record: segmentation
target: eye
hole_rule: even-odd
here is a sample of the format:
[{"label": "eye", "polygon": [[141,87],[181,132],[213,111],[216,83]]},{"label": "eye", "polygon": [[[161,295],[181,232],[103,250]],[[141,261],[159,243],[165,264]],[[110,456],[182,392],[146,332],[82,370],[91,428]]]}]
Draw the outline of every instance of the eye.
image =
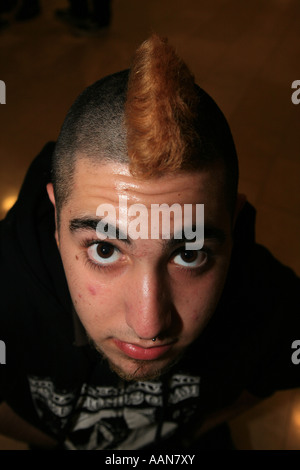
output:
[{"label": "eye", "polygon": [[204,264],[207,260],[207,254],[205,251],[197,250],[183,250],[179,252],[173,257],[173,263],[174,263],[183,267],[192,268],[197,268]]},{"label": "eye", "polygon": [[88,255],[92,262],[103,265],[112,264],[120,259],[121,255],[120,251],[114,246],[108,243],[104,242],[95,243],[89,247],[87,251]]}]

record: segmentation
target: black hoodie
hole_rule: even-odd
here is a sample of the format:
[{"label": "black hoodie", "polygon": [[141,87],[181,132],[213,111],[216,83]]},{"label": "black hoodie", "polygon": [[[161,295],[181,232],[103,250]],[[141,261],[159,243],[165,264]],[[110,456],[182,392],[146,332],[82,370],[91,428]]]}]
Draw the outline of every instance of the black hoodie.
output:
[{"label": "black hoodie", "polygon": [[255,210],[247,203],[237,219],[233,254],[227,282],[216,312],[199,338],[191,345],[177,365],[160,380],[151,382],[125,383],[111,372],[107,364],[89,344],[78,345],[74,324],[79,323],[73,309],[63,268],[54,237],[54,212],[46,191],[46,185],[51,179],[51,158],[55,143],[48,143],[33,162],[27,174],[17,202],[0,224],[1,249],[0,254],[1,303],[0,320],[0,340],[4,342],[6,350],[6,364],[0,364],[0,399],[6,402],[24,419],[55,438],[69,448],[100,449],[137,449],[185,429],[193,420],[200,422],[206,414],[229,405],[245,390],[259,397],[266,397],[276,390],[300,386],[300,376],[296,360],[292,361],[292,343],[300,337],[299,280],[290,269],[282,265],[264,248],[254,242]]}]

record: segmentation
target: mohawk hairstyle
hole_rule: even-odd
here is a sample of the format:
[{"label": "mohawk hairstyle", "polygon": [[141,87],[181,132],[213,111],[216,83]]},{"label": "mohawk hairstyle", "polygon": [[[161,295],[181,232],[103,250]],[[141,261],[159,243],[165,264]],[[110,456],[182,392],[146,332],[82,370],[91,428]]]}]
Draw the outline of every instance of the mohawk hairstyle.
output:
[{"label": "mohawk hairstyle", "polygon": [[131,173],[138,176],[147,177],[155,176],[161,172],[167,171],[174,172],[187,166],[193,158],[199,149],[200,140],[196,127],[197,110],[199,99],[194,82],[194,78],[186,65],[176,54],[174,48],[169,45],[166,39],[161,38],[157,35],[153,35],[150,39],[144,42],[136,52],[130,72],[125,110],[125,123],[127,131],[127,149],[129,157]]},{"label": "mohawk hairstyle", "polygon": [[223,164],[226,189],[230,210],[234,208],[236,199],[238,179],[238,162],[234,144],[228,124],[222,112],[210,96],[194,83],[194,78],[183,61],[179,58],[167,41],[153,34],[149,39],[142,44],[135,54],[131,70],[125,70],[103,78],[84,90],[71,107],[63,124],[55,149],[52,166],[52,172],[58,219],[61,208],[71,195],[76,161],[83,158],[98,165],[113,162],[129,165],[131,173],[141,179],[159,177],[167,173],[171,174],[181,170],[197,171],[208,167],[218,159]]}]

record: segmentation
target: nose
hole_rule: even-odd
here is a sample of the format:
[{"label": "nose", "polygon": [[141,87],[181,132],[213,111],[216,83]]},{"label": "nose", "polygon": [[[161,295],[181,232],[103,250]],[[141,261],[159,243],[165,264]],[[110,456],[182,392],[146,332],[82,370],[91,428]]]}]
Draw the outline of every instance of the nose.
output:
[{"label": "nose", "polygon": [[164,280],[162,275],[157,272],[151,272],[144,270],[140,270],[135,273],[135,278],[132,284],[132,289],[127,293],[126,312],[126,320],[127,324],[134,332],[137,337],[141,339],[150,340],[159,336],[161,337],[166,335],[172,321],[172,301],[167,284]]}]

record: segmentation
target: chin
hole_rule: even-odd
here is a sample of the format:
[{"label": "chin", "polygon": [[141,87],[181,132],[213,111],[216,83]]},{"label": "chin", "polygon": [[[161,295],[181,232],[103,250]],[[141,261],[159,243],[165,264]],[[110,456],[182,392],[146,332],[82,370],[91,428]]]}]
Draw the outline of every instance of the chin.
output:
[{"label": "chin", "polygon": [[[109,365],[111,370],[119,376],[122,380],[130,382],[131,381],[145,381],[156,380],[163,374],[163,369],[159,368],[154,365],[139,363],[131,364],[131,367],[126,368],[126,369],[119,366],[112,362],[113,361],[108,360]],[[137,362],[143,362],[142,360]]]},{"label": "chin", "polygon": [[175,358],[167,360],[159,360],[149,361],[137,360],[129,358],[124,360],[122,364],[117,364],[113,361],[106,357],[109,365],[112,371],[118,375],[122,380],[130,382],[131,381],[150,381],[157,380],[161,378],[172,369],[175,364],[179,361],[182,356],[182,353]]}]

